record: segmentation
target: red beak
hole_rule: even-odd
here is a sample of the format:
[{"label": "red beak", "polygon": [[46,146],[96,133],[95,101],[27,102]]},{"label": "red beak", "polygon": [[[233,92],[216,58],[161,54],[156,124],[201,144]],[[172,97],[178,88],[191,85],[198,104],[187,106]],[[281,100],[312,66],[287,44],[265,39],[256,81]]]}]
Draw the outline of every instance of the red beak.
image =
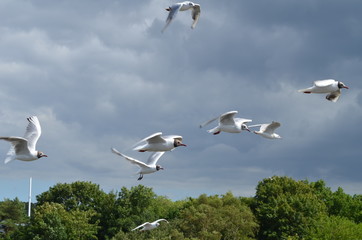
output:
[{"label": "red beak", "polygon": [[349,89],[349,87],[345,86],[343,88]]}]

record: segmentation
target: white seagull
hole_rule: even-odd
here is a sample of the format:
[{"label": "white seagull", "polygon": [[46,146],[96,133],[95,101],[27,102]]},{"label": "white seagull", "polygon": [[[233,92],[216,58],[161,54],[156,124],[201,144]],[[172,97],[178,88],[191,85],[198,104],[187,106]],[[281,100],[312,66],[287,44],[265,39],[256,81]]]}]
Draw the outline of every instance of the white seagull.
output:
[{"label": "white seagull", "polygon": [[214,135],[218,134],[223,131],[225,132],[232,133],[240,133],[244,130],[251,132],[250,131],[245,123],[251,122],[253,121],[249,119],[239,118],[234,118],[235,114],[239,113],[237,112],[239,111],[229,111],[200,125],[200,129],[201,128],[207,125],[216,120],[220,120],[218,126],[212,129],[208,130],[209,133],[213,133]]},{"label": "white seagull", "polygon": [[164,153],[165,152],[158,152],[152,153],[149,157],[147,161],[147,163],[142,162],[133,158],[127,156],[121,153],[117,150],[115,148],[111,148],[112,152],[118,155],[123,157],[127,160],[136,165],[140,168],[137,174],[140,174],[138,180],[141,180],[142,179],[144,174],[148,174],[153,173],[160,170],[164,170],[163,169],[160,165],[157,165],[157,162]]},{"label": "white seagull", "polygon": [[31,161],[36,160],[42,157],[48,157],[44,153],[36,150],[36,144],[41,134],[41,127],[38,119],[35,115],[27,118],[29,122],[24,137],[13,137],[15,136],[7,137],[0,137],[0,139],[10,142],[12,146],[11,147],[7,154],[7,158],[5,160],[5,164],[15,159],[23,161]]},{"label": "white seagull", "polygon": [[328,79],[324,80],[321,80],[315,81],[313,86],[305,89],[301,89],[297,91],[305,93],[309,94],[312,93],[328,93],[326,97],[327,100],[334,102],[336,102],[339,98],[341,94],[341,89],[343,88],[350,89],[342,82],[340,82],[333,79]]},{"label": "white seagull", "polygon": [[[182,146],[188,146],[182,143],[182,136],[175,135],[163,136],[162,137],[162,132],[157,132],[143,139],[133,146],[137,146],[132,149],[141,152],[151,151],[153,152],[166,151],[170,151],[177,147]],[[142,142],[146,142],[146,144],[142,145],[138,145],[142,143]]]},{"label": "white seagull", "polygon": [[199,19],[200,15],[200,5],[198,4],[196,4],[190,1],[183,1],[185,2],[176,3],[165,9],[170,12],[166,20],[166,24],[164,28],[162,30],[163,33],[165,30],[171,22],[176,16],[176,14],[180,11],[185,11],[191,9],[192,9],[192,13],[191,13],[193,21],[191,28],[194,29]]},{"label": "white seagull", "polygon": [[265,138],[272,139],[279,139],[281,138],[278,134],[274,133],[275,129],[276,129],[282,125],[278,122],[273,122],[269,124],[262,124],[254,125],[250,125],[249,128],[256,127],[260,127],[259,131],[254,131],[254,133],[261,136]]},{"label": "white seagull", "polygon": [[157,228],[160,224],[159,223],[160,221],[164,221],[168,223],[169,222],[165,219],[159,219],[155,221],[150,223],[148,222],[143,223],[143,224],[136,227],[137,228],[132,229],[132,231],[136,230],[140,228],[143,228],[139,231],[143,231],[150,230]]}]

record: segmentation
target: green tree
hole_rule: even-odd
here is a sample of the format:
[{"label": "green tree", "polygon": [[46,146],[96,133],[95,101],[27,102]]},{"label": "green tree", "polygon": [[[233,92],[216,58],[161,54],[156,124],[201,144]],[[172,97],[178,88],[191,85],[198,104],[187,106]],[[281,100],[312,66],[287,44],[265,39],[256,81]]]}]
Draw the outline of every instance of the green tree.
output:
[{"label": "green tree", "polygon": [[0,202],[0,224],[4,226],[5,233],[3,235],[8,236],[13,232],[21,225],[25,224],[27,221],[26,211],[25,206],[27,205],[23,202],[22,202],[17,198],[13,199],[15,200],[6,199],[2,202]]},{"label": "green tree", "polygon": [[55,203],[44,203],[44,204],[36,208],[30,224],[23,229],[24,234],[23,235],[24,239],[51,240],[84,240],[97,239],[96,235],[97,231],[97,224],[90,223],[90,219],[96,213],[92,210],[82,211],[78,209],[74,209],[68,212],[61,204]]},{"label": "green tree", "polygon": [[308,233],[310,228],[314,227],[319,219],[327,214],[326,204],[315,194],[315,190],[305,181],[296,181],[287,177],[275,177],[265,179],[259,183],[256,189],[255,204],[255,212],[260,224],[259,239],[277,240],[286,239],[290,236],[294,236],[294,239],[303,239]]},{"label": "green tree", "polygon": [[217,196],[207,196],[204,194],[197,199],[190,199],[188,203],[185,204],[185,208],[181,211],[179,229],[184,233],[185,237],[203,239],[213,239],[217,240],[222,239],[229,240],[238,239],[251,239],[255,236],[258,226],[252,213],[249,207],[244,204],[239,199],[234,197],[230,192],[221,197]]},{"label": "green tree", "polygon": [[88,182],[79,181],[68,184],[69,183],[60,183],[51,188],[47,191],[37,196],[38,205],[40,206],[46,203],[58,203],[64,206],[65,210],[70,211],[76,210],[83,211],[93,210],[96,214],[92,215],[91,223],[99,225],[99,230],[97,235],[99,239],[104,239],[108,237],[111,237],[118,232],[119,225],[118,220],[119,216],[116,203],[116,194],[112,192],[108,194],[100,189],[99,185]]},{"label": "green tree", "polygon": [[326,204],[328,213],[330,215],[339,216],[347,218],[357,223],[362,223],[362,195],[356,195],[352,196],[348,194],[344,193],[343,189],[339,187],[336,192],[332,192],[330,188],[328,188],[323,180],[318,180],[320,181],[310,183],[311,187],[315,190],[315,192],[322,201]]},{"label": "green tree", "polygon": [[346,218],[338,216],[331,216],[329,217],[325,217],[320,219],[317,223],[316,227],[311,229],[311,232],[308,239],[315,240],[357,240],[362,239],[362,224],[358,224]]}]

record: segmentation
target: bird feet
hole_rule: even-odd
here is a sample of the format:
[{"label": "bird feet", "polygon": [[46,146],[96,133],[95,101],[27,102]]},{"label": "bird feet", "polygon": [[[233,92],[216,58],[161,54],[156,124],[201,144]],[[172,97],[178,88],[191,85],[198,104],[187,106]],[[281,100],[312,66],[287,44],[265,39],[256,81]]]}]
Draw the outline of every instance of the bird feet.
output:
[{"label": "bird feet", "polygon": [[138,181],[143,179],[143,175],[141,174],[139,178],[137,179]]},{"label": "bird feet", "polygon": [[219,133],[222,131],[218,131],[218,132],[213,133],[213,135],[221,134]]},{"label": "bird feet", "polygon": [[146,152],[146,150],[139,150],[139,152]]},{"label": "bird feet", "polygon": [[304,93],[308,94],[312,94],[311,93],[310,91],[304,91]]}]

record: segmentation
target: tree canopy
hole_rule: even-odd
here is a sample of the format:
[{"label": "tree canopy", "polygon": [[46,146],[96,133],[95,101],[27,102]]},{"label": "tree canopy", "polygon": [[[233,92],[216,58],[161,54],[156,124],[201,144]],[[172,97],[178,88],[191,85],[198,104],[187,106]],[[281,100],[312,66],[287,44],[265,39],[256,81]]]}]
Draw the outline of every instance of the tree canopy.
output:
[{"label": "tree canopy", "polygon": [[[57,239],[97,239],[130,240],[151,239],[164,240],[168,239],[179,240],[265,240],[281,239],[292,240],[351,240],[362,239],[362,195],[348,195],[340,187],[334,193],[323,180],[312,182],[296,180],[283,176],[275,176],[261,180],[256,187],[255,197],[238,197],[229,192],[222,195],[214,195],[210,196],[203,194],[196,198],[188,198],[178,201],[173,201],[164,196],[157,196],[151,188],[140,185],[128,189],[124,187],[118,192],[105,193],[98,185],[90,182],[59,183],[37,196],[37,202],[33,208],[33,213],[31,218],[26,217],[26,203],[20,202],[17,198],[13,200],[5,199],[0,204],[0,239],[16,239],[20,240],[31,239]],[[167,219],[168,223],[162,222],[158,228],[150,231],[130,231],[135,227],[146,222],[151,222],[161,218]]]}]

